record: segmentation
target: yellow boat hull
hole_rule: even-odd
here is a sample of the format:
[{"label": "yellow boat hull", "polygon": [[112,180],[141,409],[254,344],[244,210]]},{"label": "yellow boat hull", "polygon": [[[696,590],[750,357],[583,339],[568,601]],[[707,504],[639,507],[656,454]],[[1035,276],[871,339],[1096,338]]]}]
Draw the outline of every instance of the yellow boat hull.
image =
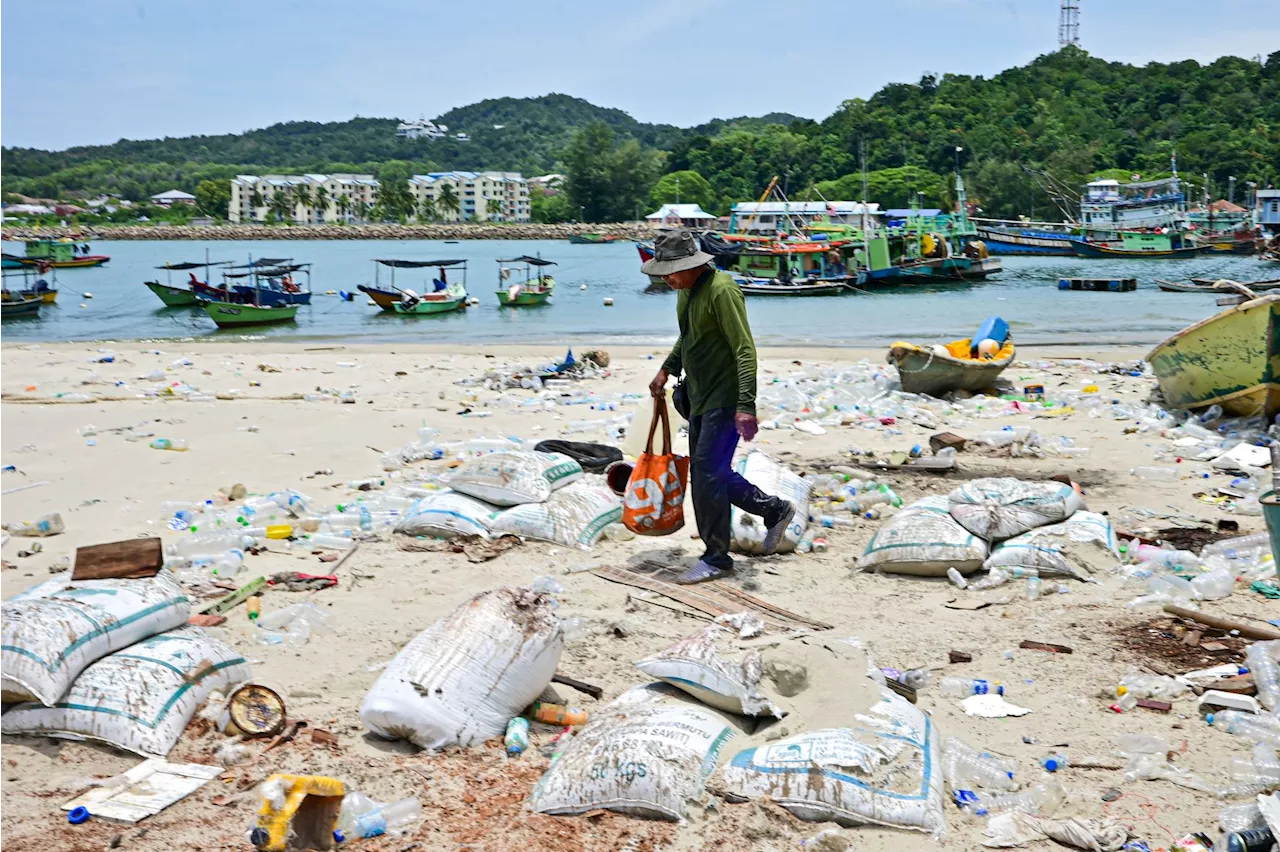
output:
[{"label": "yellow boat hull", "polygon": [[1245,302],[1186,328],[1153,348],[1146,358],[1154,371],[1167,404],[1174,408],[1198,409],[1217,404],[1234,417],[1264,414],[1269,420],[1280,412],[1280,296],[1271,295]]}]

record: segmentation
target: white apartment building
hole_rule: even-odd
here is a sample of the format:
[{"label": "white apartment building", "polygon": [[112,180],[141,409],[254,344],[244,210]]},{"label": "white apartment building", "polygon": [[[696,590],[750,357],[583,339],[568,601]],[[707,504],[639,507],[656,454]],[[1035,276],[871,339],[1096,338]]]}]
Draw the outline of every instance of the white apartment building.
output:
[{"label": "white apartment building", "polygon": [[446,125],[438,125],[430,120],[420,118],[419,120],[400,123],[397,127],[395,135],[400,138],[414,139],[423,138],[434,139],[446,137],[449,129]]},{"label": "white apartment building", "polygon": [[[485,221],[530,222],[529,184],[520,173],[491,171],[479,172],[453,171],[414,175],[409,181],[409,189],[419,210],[425,198],[435,202],[437,217],[442,221]],[[448,185],[458,201],[458,210],[445,210],[440,204],[441,192]],[[490,212],[490,200],[498,201],[496,212]]]},{"label": "white apartment building", "polygon": [[306,174],[302,175],[239,175],[231,180],[231,197],[227,216],[231,223],[265,222],[273,218],[273,200],[277,192],[282,192],[289,205],[291,220],[298,223],[315,224],[357,221],[362,218],[367,205],[372,207],[379,182],[371,175],[341,174]]}]

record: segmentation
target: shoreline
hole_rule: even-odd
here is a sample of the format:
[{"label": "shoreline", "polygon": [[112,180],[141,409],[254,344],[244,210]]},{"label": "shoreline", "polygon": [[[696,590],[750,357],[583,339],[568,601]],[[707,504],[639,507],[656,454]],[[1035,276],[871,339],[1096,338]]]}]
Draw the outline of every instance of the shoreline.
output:
[{"label": "shoreline", "polygon": [[651,239],[655,230],[646,225],[633,223],[586,223],[564,224],[509,223],[446,223],[442,224],[268,225],[255,224],[193,225],[120,225],[71,227],[67,226],[26,228],[7,226],[0,230],[0,240],[21,241],[28,238],[59,238],[90,233],[100,240],[173,240],[213,241],[261,240],[369,240],[392,239],[455,240],[556,240],[584,234],[604,234],[624,240]]}]

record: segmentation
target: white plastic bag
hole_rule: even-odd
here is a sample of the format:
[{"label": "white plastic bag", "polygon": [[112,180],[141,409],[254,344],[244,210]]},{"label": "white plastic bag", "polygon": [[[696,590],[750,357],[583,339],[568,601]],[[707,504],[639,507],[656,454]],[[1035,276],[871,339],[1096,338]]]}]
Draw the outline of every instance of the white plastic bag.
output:
[{"label": "white plastic bag", "polygon": [[988,542],[1004,540],[1041,526],[1065,520],[1084,505],[1080,494],[1070,485],[1054,481],[1034,482],[1005,477],[974,480],[953,490],[948,497],[952,516],[966,529]]},{"label": "white plastic bag", "polygon": [[573,738],[535,786],[530,801],[533,811],[552,814],[575,814],[603,808],[635,815],[675,820],[684,818],[687,800],[701,797],[706,776],[714,769],[723,746],[736,734],[734,728],[723,715],[695,703],[666,684],[653,684],[631,689],[606,706]]},{"label": "white plastic bag", "polygon": [[372,733],[388,739],[406,739],[422,748],[437,749],[450,745],[470,746],[504,733],[509,720],[529,706],[550,683],[564,647],[564,637],[550,597],[530,590],[504,587],[477,595],[418,635],[393,658],[362,702],[359,716]]},{"label": "white plastic bag", "polygon": [[60,590],[50,588],[40,597],[25,597],[3,603],[3,646],[0,662],[4,677],[0,681],[4,703],[35,700],[50,707],[65,694],[76,677],[93,661],[148,637],[184,625],[189,615],[189,603],[180,586],[166,572],[149,579],[110,579],[67,582]]},{"label": "white plastic bag", "polygon": [[756,649],[741,651],[734,649],[728,640],[735,635],[735,631],[712,625],[634,664],[644,673],[677,687],[710,706],[728,712],[751,716],[782,717],[785,713],[761,692],[760,684],[764,674],[760,651]]},{"label": "white plastic bag", "polygon": [[223,690],[251,679],[250,666],[236,651],[196,627],[186,626],[149,638],[100,659],[80,673],[63,699],[50,708],[34,702],[17,705],[0,717],[3,733],[13,735],[47,735],[68,734],[102,741],[144,756],[166,756],[177,742],[197,708],[213,690]]},{"label": "white plastic bag", "polygon": [[[796,512],[775,552],[781,553],[792,552],[804,534],[809,518],[809,501],[812,485],[808,480],[795,474],[782,463],[757,450],[753,450],[735,460],[734,469],[752,484],[768,495],[780,497],[789,501],[796,507]],[[761,517],[747,513],[735,506],[731,510],[731,549],[748,554],[761,554],[767,530]]]},{"label": "white plastic bag", "polygon": [[1031,530],[1007,540],[993,548],[990,556],[983,565],[988,569],[1010,567],[1034,568],[1042,575],[1063,574],[1083,580],[1089,579],[1094,568],[1116,565],[1119,556],[1117,539],[1110,522],[1105,516],[1083,510],[1076,512],[1065,521]]},{"label": "white plastic bag", "polygon": [[944,576],[950,567],[954,567],[962,574],[969,574],[979,569],[989,552],[986,543],[961,526],[951,515],[947,497],[929,496],[909,505],[880,526],[857,562],[858,569],[927,576]]},{"label": "white plastic bag", "polygon": [[519,505],[496,513],[489,521],[490,531],[495,534],[510,534],[589,550],[599,539],[610,524],[620,523],[622,515],[622,503],[620,498],[607,487],[586,481],[574,483],[557,491],[544,503]]},{"label": "white plastic bag", "polygon": [[473,497],[451,491],[445,491],[420,499],[397,524],[394,531],[405,535],[430,537],[451,538],[458,536],[488,535],[490,518],[500,509]]},{"label": "white plastic bag", "polygon": [[553,491],[582,477],[583,471],[575,460],[558,453],[540,453],[529,451],[501,451],[468,459],[460,469],[441,477],[441,483],[459,492],[499,506],[512,506],[546,501]]},{"label": "white plastic bag", "polygon": [[740,752],[720,772],[727,789],[748,797],[766,796],[801,818],[814,821],[833,821],[847,826],[868,823],[915,829],[939,835],[945,831],[941,751],[936,729],[921,711],[897,695],[883,689],[882,700],[857,718],[860,724],[853,728],[833,728],[802,733],[769,745]]}]

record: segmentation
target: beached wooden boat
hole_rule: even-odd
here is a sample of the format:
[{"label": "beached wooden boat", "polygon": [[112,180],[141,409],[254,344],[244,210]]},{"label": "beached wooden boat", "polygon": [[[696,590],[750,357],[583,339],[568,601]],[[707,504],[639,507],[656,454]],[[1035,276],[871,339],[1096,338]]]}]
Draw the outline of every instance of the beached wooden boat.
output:
[{"label": "beached wooden boat", "polygon": [[[1178,282],[1166,281],[1157,279],[1157,285],[1161,291],[1169,292],[1211,293],[1219,295],[1224,295],[1224,289],[1215,285],[1217,280],[1209,279],[1192,279],[1188,282]],[[1246,287],[1256,292],[1280,289],[1280,278],[1255,282],[1240,282]]]},{"label": "beached wooden boat", "polygon": [[[499,287],[496,292],[501,306],[508,307],[534,306],[546,304],[555,289],[555,279],[545,272],[545,268],[556,263],[536,257],[521,256],[514,258],[497,260],[499,267]],[[524,264],[524,281],[504,286],[513,269],[502,264]],[[538,274],[534,276],[533,271],[536,267]]]},{"label": "beached wooden boat", "polygon": [[32,296],[24,299],[6,300],[0,303],[0,316],[6,319],[18,317],[29,317],[38,315],[40,307],[44,303],[41,298]]},{"label": "beached wooden boat", "polygon": [[1280,413],[1280,295],[1265,295],[1239,304],[1186,328],[1154,347],[1146,357],[1156,376],[1166,404],[1174,408],[1196,409],[1218,404],[1229,414],[1239,416],[1265,415],[1268,421]]},{"label": "beached wooden boat", "polygon": [[1013,362],[1017,351],[1011,339],[1006,340],[994,357],[986,358],[972,354],[973,339],[963,339],[944,344],[921,346],[899,341],[891,345],[887,361],[897,366],[903,391],[938,396],[957,390],[978,391],[991,387],[1001,372]]},{"label": "beached wooden boat", "polygon": [[208,301],[202,303],[203,308],[219,328],[231,328],[262,325],[293,321],[298,309],[298,305],[276,306],[261,306],[249,304],[236,304],[224,302]]}]

